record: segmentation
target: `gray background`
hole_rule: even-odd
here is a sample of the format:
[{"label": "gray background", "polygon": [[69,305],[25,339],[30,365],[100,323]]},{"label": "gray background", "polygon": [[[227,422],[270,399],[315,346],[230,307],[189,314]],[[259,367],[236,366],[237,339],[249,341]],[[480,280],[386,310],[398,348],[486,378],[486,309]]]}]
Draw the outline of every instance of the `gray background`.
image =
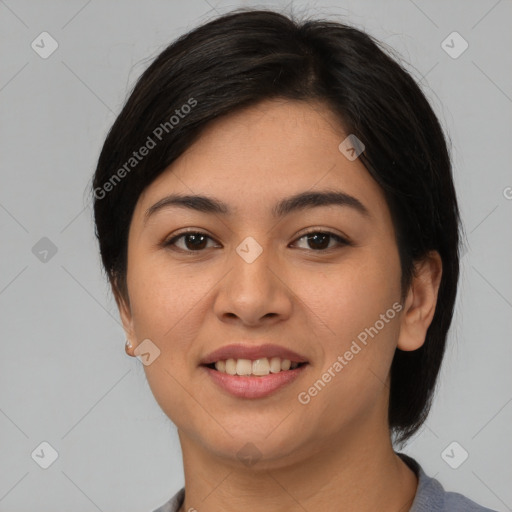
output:
[{"label": "gray background", "polygon": [[[100,269],[87,189],[104,138],[136,78],[164,47],[183,32],[234,7],[254,5],[285,8],[285,2],[153,1],[0,1],[1,65],[0,88],[1,154],[0,222],[2,237],[0,248],[0,331],[2,352],[0,366],[0,511],[151,511],[184,485],[180,449],[174,427],[154,401],[139,360],[125,356],[124,337],[115,306]],[[512,274],[510,265],[512,194],[511,158],[512,66],[511,1],[366,1],[294,2],[294,11],[329,17],[354,24],[394,47],[410,64],[408,68],[420,82],[451,137],[455,177],[467,238],[455,316],[435,404],[426,425],[404,450],[418,459],[428,474],[439,479],[445,486],[499,511],[512,510],[511,463],[512,378],[511,374]],[[456,59],[447,54],[440,43],[455,30],[470,44],[467,50]],[[45,440],[58,452],[58,459],[47,469],[42,469],[30,455]],[[58,49],[45,60],[30,45],[45,30],[58,42]],[[443,461],[442,453],[454,440],[470,455],[456,470]],[[456,461],[462,452],[457,446],[450,454]]]}]

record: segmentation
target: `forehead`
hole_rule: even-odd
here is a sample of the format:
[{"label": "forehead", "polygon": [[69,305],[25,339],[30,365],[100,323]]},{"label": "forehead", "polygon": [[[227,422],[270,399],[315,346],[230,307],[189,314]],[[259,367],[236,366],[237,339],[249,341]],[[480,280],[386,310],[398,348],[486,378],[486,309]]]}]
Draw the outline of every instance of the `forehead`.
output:
[{"label": "forehead", "polygon": [[276,202],[284,197],[308,191],[329,189],[342,191],[356,197],[378,217],[386,214],[387,207],[382,191],[359,159],[349,160],[339,148],[348,135],[343,128],[340,120],[323,104],[283,100],[269,100],[233,113],[212,122],[206,127],[199,138],[166,170],[148,187],[140,198],[138,207],[145,210],[168,194],[175,193],[213,196],[230,205],[232,211],[240,216],[249,211],[252,215],[260,214],[266,215]]}]

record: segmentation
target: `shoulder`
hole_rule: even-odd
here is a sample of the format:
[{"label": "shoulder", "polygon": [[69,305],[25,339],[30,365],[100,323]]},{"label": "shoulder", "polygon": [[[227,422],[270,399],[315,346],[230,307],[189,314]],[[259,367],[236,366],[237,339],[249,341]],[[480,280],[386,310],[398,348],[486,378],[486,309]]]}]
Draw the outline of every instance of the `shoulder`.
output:
[{"label": "shoulder", "polygon": [[458,493],[454,492],[447,492],[444,501],[446,510],[454,511],[475,512],[497,512],[482,506],[478,504],[464,496]]},{"label": "shoulder", "polygon": [[416,474],[418,478],[418,486],[415,498],[412,506],[409,512],[497,512],[482,506],[459,493],[446,491],[438,480],[428,476],[416,460],[402,453],[397,453],[404,461]]},{"label": "shoulder", "polygon": [[182,488],[168,501],[153,511],[154,512],[177,512],[182,505],[184,500],[184,493],[185,489]]},{"label": "shoulder", "polygon": [[[459,493],[446,491],[439,481],[426,475],[422,468],[416,460],[402,453],[397,453],[404,461],[416,474],[418,478],[418,486],[415,498],[412,506],[409,512],[498,512],[480,505]],[[177,512],[183,503],[184,499],[184,488],[182,488],[168,501],[152,512]]]}]

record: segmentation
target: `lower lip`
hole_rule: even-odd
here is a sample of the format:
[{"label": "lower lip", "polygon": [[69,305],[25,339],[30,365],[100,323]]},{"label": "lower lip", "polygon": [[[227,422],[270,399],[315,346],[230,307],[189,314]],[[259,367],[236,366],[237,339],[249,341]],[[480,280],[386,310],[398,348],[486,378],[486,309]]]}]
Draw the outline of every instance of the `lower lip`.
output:
[{"label": "lower lip", "polygon": [[223,373],[208,367],[204,367],[212,379],[218,386],[232,395],[239,398],[253,399],[266,397],[276,392],[297,379],[307,366],[307,364],[303,364],[298,368],[264,376],[240,376]]}]

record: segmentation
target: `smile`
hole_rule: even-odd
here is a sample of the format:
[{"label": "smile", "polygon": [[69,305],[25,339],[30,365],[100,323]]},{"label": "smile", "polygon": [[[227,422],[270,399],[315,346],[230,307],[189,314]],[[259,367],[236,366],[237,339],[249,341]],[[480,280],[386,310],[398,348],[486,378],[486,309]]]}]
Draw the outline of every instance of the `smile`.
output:
[{"label": "smile", "polygon": [[276,374],[284,371],[293,370],[306,363],[293,362],[289,359],[282,359],[278,357],[269,358],[265,357],[256,360],[244,359],[235,359],[231,358],[226,360],[220,360],[207,366],[219,372],[233,376],[266,376],[270,374]]}]

